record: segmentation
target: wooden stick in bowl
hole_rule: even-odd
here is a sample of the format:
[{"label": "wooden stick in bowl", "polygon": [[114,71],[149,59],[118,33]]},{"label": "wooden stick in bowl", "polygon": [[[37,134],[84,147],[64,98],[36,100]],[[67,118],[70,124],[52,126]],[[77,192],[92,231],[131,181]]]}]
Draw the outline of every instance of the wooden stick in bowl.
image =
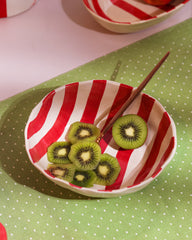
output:
[{"label": "wooden stick in bowl", "polygon": [[135,90],[133,90],[132,94],[125,102],[121,108],[114,116],[101,132],[101,134],[97,141],[99,143],[107,131],[111,128],[113,124],[122,114],[129,106],[141,92],[157,71],[163,63],[167,58],[170,52],[167,52],[163,58],[162,58],[148,75]]}]

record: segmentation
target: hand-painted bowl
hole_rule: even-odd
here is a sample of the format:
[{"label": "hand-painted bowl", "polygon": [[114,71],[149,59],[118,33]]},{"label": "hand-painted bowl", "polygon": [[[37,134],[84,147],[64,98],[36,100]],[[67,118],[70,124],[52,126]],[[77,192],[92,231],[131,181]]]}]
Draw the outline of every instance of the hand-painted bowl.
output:
[{"label": "hand-painted bowl", "polygon": [[24,12],[28,10],[36,4],[38,0],[16,0],[18,1],[10,0],[2,0],[4,1],[0,1],[0,18],[6,18],[15,16]]},{"label": "hand-painted bowl", "polygon": [[145,29],[156,24],[165,20],[169,17],[175,13],[185,5],[189,0],[173,0],[168,4],[161,6],[153,6],[147,3],[143,0],[83,0],[85,7],[94,18],[97,22],[105,28],[113,32],[120,33],[125,33],[134,32]]},{"label": "hand-painted bowl", "polygon": [[140,116],[147,122],[148,130],[148,136],[143,146],[133,150],[124,150],[118,147],[115,143],[112,136],[111,130],[108,131],[100,143],[102,153],[108,153],[117,158],[121,167],[120,173],[114,184],[107,186],[95,185],[89,188],[75,186],[68,182],[52,176],[47,170],[48,164],[47,153],[47,149],[53,142],[66,140],[66,134],[71,124],[77,121],[85,122],[94,124],[101,129],[105,126],[119,109],[132,92],[134,87],[123,84],[106,80],[92,80],[88,81],[72,83],[59,88],[51,92],[32,110],[25,128],[25,144],[27,153],[32,164],[50,180],[63,187],[84,195],[94,197],[114,197],[131,193],[143,189],[157,177],[171,160],[176,150],[176,129],[173,120],[158,101],[149,95],[142,93],[134,100],[129,108],[123,114],[136,114]]}]

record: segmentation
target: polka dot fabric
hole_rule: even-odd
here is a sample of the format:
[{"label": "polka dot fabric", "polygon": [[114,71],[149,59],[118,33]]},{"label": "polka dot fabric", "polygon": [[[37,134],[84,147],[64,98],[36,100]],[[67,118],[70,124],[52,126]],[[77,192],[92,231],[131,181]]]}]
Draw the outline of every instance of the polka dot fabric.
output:
[{"label": "polka dot fabric", "polygon": [[[1,138],[0,145],[0,222],[6,227],[8,240],[18,240],[22,239],[29,240],[43,239],[90,240],[104,239],[111,240],[130,240],[134,239],[159,240],[190,240],[192,235],[191,215],[192,211],[192,193],[191,188],[192,176],[191,172],[192,168],[192,139],[191,135],[192,123],[191,97],[192,87],[191,75],[192,71],[192,32],[191,28],[192,18],[182,23],[159,33],[109,54],[51,80],[25,92],[15,96],[0,103],[0,134]],[[165,170],[147,187],[141,191],[120,197],[107,199],[91,198],[72,192],[56,185],[44,177],[30,162],[25,151],[24,142],[24,128],[29,115],[34,106],[50,91],[58,87],[71,82],[83,81],[91,79],[110,79],[118,61],[122,61],[115,81],[136,87],[144,78],[167,51],[172,53],[144,90],[144,92],[156,98],[164,106],[175,122],[177,129],[177,148],[175,156]]]}]

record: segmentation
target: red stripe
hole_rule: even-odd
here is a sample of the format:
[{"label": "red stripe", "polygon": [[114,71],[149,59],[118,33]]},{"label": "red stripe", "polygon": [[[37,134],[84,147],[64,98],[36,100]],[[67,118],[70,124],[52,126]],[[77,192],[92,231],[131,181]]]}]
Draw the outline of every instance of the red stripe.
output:
[{"label": "red stripe", "polygon": [[162,168],[159,168],[158,171],[155,172],[152,176],[152,178],[155,178],[162,170]]},{"label": "red stripe", "polygon": [[[127,150],[119,149],[119,150],[116,156],[121,167],[121,171],[115,183],[110,186],[106,187],[106,190],[111,189],[119,189],[121,185],[124,178],[125,174],[128,164],[130,158],[132,153],[135,150]],[[151,111],[153,107],[154,101],[153,99],[144,94],[143,93],[142,98],[140,104],[139,109],[137,114],[141,116],[146,121],[147,121]]]},{"label": "red stripe", "polygon": [[106,85],[106,80],[94,80],[92,86],[85,108],[84,112],[81,119],[81,122],[87,123],[91,123],[93,124],[99,108],[101,100],[103,96]]},{"label": "red stripe", "polygon": [[0,0],[0,18],[4,18],[7,17],[7,9],[6,0]]},{"label": "red stripe", "polygon": [[52,104],[53,98],[55,94],[55,91],[53,91],[47,95],[43,101],[43,102],[38,114],[34,120],[30,122],[29,127],[28,125],[27,139],[31,138],[30,137],[41,129],[46,119]]},{"label": "red stripe", "polygon": [[[119,89],[113,103],[105,125],[106,125],[119,110],[122,106],[125,101],[130,97],[133,87],[128,86],[123,84],[120,84]],[[125,170],[127,166],[127,162],[124,160],[129,157],[127,156],[130,155],[126,152],[128,151],[124,151],[124,154],[119,154],[119,152],[117,153],[116,158],[117,158],[121,168],[121,171],[115,183],[109,186],[105,186],[107,187],[105,189],[108,191],[119,188],[122,182]],[[101,148],[102,152],[103,153],[107,147],[112,138],[112,130],[110,129],[105,135],[102,139],[100,143]],[[131,150],[130,153],[131,155]]]},{"label": "red stripe", "polygon": [[103,154],[105,150],[109,144],[110,140],[111,142],[112,136],[112,130],[110,129],[104,136],[101,140],[100,143],[101,151]]},{"label": "red stripe", "polygon": [[83,0],[84,4],[91,10],[92,10],[88,1],[89,0]]},{"label": "red stripe", "polygon": [[125,1],[121,0],[111,0],[112,3],[116,6],[133,15],[141,20],[145,20],[154,18],[153,16],[149,15],[136,7],[130,4]]},{"label": "red stripe", "polygon": [[119,189],[122,183],[127,167],[129,160],[133,151],[134,150],[126,150],[120,149],[122,150],[119,150],[116,156],[116,157],[118,160],[119,164],[121,168],[121,169],[120,173],[115,182],[115,183],[109,186],[106,186],[106,190],[108,190]]},{"label": "red stripe", "polygon": [[137,114],[141,117],[147,122],[148,119],[152,109],[153,105],[155,101],[156,100],[150,97],[145,94],[142,94],[142,96],[140,108]]},{"label": "red stripe", "polygon": [[146,162],[136,178],[134,182],[134,184],[135,184],[139,183],[144,180],[147,175],[148,175],[152,168],[156,160],[159,153],[160,148],[163,140],[165,136],[170,125],[170,120],[167,113],[165,112],[163,115],[163,116],[159,125],[157,134],[151,151],[146,161]]},{"label": "red stripe", "polygon": [[175,144],[175,139],[176,138],[172,137],[168,146],[158,165],[157,167],[152,175],[152,177],[154,177],[158,174],[161,169],[162,166],[165,162],[169,156],[173,149]]},{"label": "red stripe", "polygon": [[[128,86],[120,83],[118,91],[114,100],[111,107],[110,112],[107,119],[105,124],[103,128],[108,124],[113,117],[119,110],[122,106],[125,101],[130,97],[133,87]],[[104,152],[112,137],[112,133],[111,130],[109,130],[102,139],[100,143],[101,148],[102,152]]]},{"label": "red stripe", "polygon": [[33,148],[29,150],[31,157],[34,163],[39,161],[46,153],[47,151],[47,147],[57,140],[61,135],[63,132],[72,112],[74,108],[77,96],[77,93],[79,84],[77,83],[74,83],[66,85],[65,90],[65,94],[63,104],[61,108],[58,116],[53,126],[48,132]]},{"label": "red stripe", "polygon": [[98,2],[98,0],[94,0],[96,1],[92,1],[94,7],[96,12],[97,12],[98,15],[110,21],[111,21],[113,20],[109,18],[103,11],[100,6]]}]

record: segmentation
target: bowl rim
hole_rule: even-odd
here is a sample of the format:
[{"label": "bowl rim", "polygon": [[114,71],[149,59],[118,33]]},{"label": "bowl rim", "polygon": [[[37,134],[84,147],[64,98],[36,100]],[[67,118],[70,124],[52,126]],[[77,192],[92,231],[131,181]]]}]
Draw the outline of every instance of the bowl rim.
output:
[{"label": "bowl rim", "polygon": [[[174,146],[171,152],[166,160],[161,166],[160,170],[159,171],[143,181],[136,184],[112,190],[102,190],[94,188],[79,187],[72,184],[64,180],[54,177],[54,178],[44,169],[36,163],[34,163],[31,156],[29,152],[29,142],[27,136],[27,132],[29,124],[31,120],[32,119],[30,119],[33,114],[35,110],[50,93],[49,91],[32,110],[29,116],[26,124],[24,133],[25,141],[25,148],[29,159],[33,166],[37,168],[40,172],[50,180],[55,183],[61,186],[62,187],[78,193],[82,195],[93,197],[115,197],[135,192],[142,189],[155,179],[170,162],[172,159],[176,151],[177,146],[177,142],[176,127],[174,122],[172,118],[166,110],[161,104],[158,100],[148,94],[147,94],[143,92],[139,94],[143,95],[144,94],[155,100],[158,104],[158,107],[163,111],[167,113],[170,120],[170,126],[172,126],[172,130],[174,138]],[[121,84],[132,87],[131,86],[123,83],[116,82],[109,80],[103,80],[110,84],[118,86]],[[64,90],[66,86],[70,85],[72,83],[70,83],[59,87],[55,89],[55,93],[57,93]],[[91,80],[84,81],[80,82],[77,83],[81,84],[89,84],[95,80],[101,80],[99,79],[93,79]]]},{"label": "bowl rim", "polygon": [[88,11],[96,18],[97,18],[106,23],[116,26],[124,26],[139,25],[148,22],[152,22],[157,19],[163,18],[163,17],[176,11],[183,7],[189,0],[185,0],[177,5],[172,9],[167,12],[164,12],[157,15],[149,19],[136,21],[134,22],[123,22],[111,21],[105,18],[104,18],[93,11],[87,4],[88,0],[83,0],[83,2]]}]

